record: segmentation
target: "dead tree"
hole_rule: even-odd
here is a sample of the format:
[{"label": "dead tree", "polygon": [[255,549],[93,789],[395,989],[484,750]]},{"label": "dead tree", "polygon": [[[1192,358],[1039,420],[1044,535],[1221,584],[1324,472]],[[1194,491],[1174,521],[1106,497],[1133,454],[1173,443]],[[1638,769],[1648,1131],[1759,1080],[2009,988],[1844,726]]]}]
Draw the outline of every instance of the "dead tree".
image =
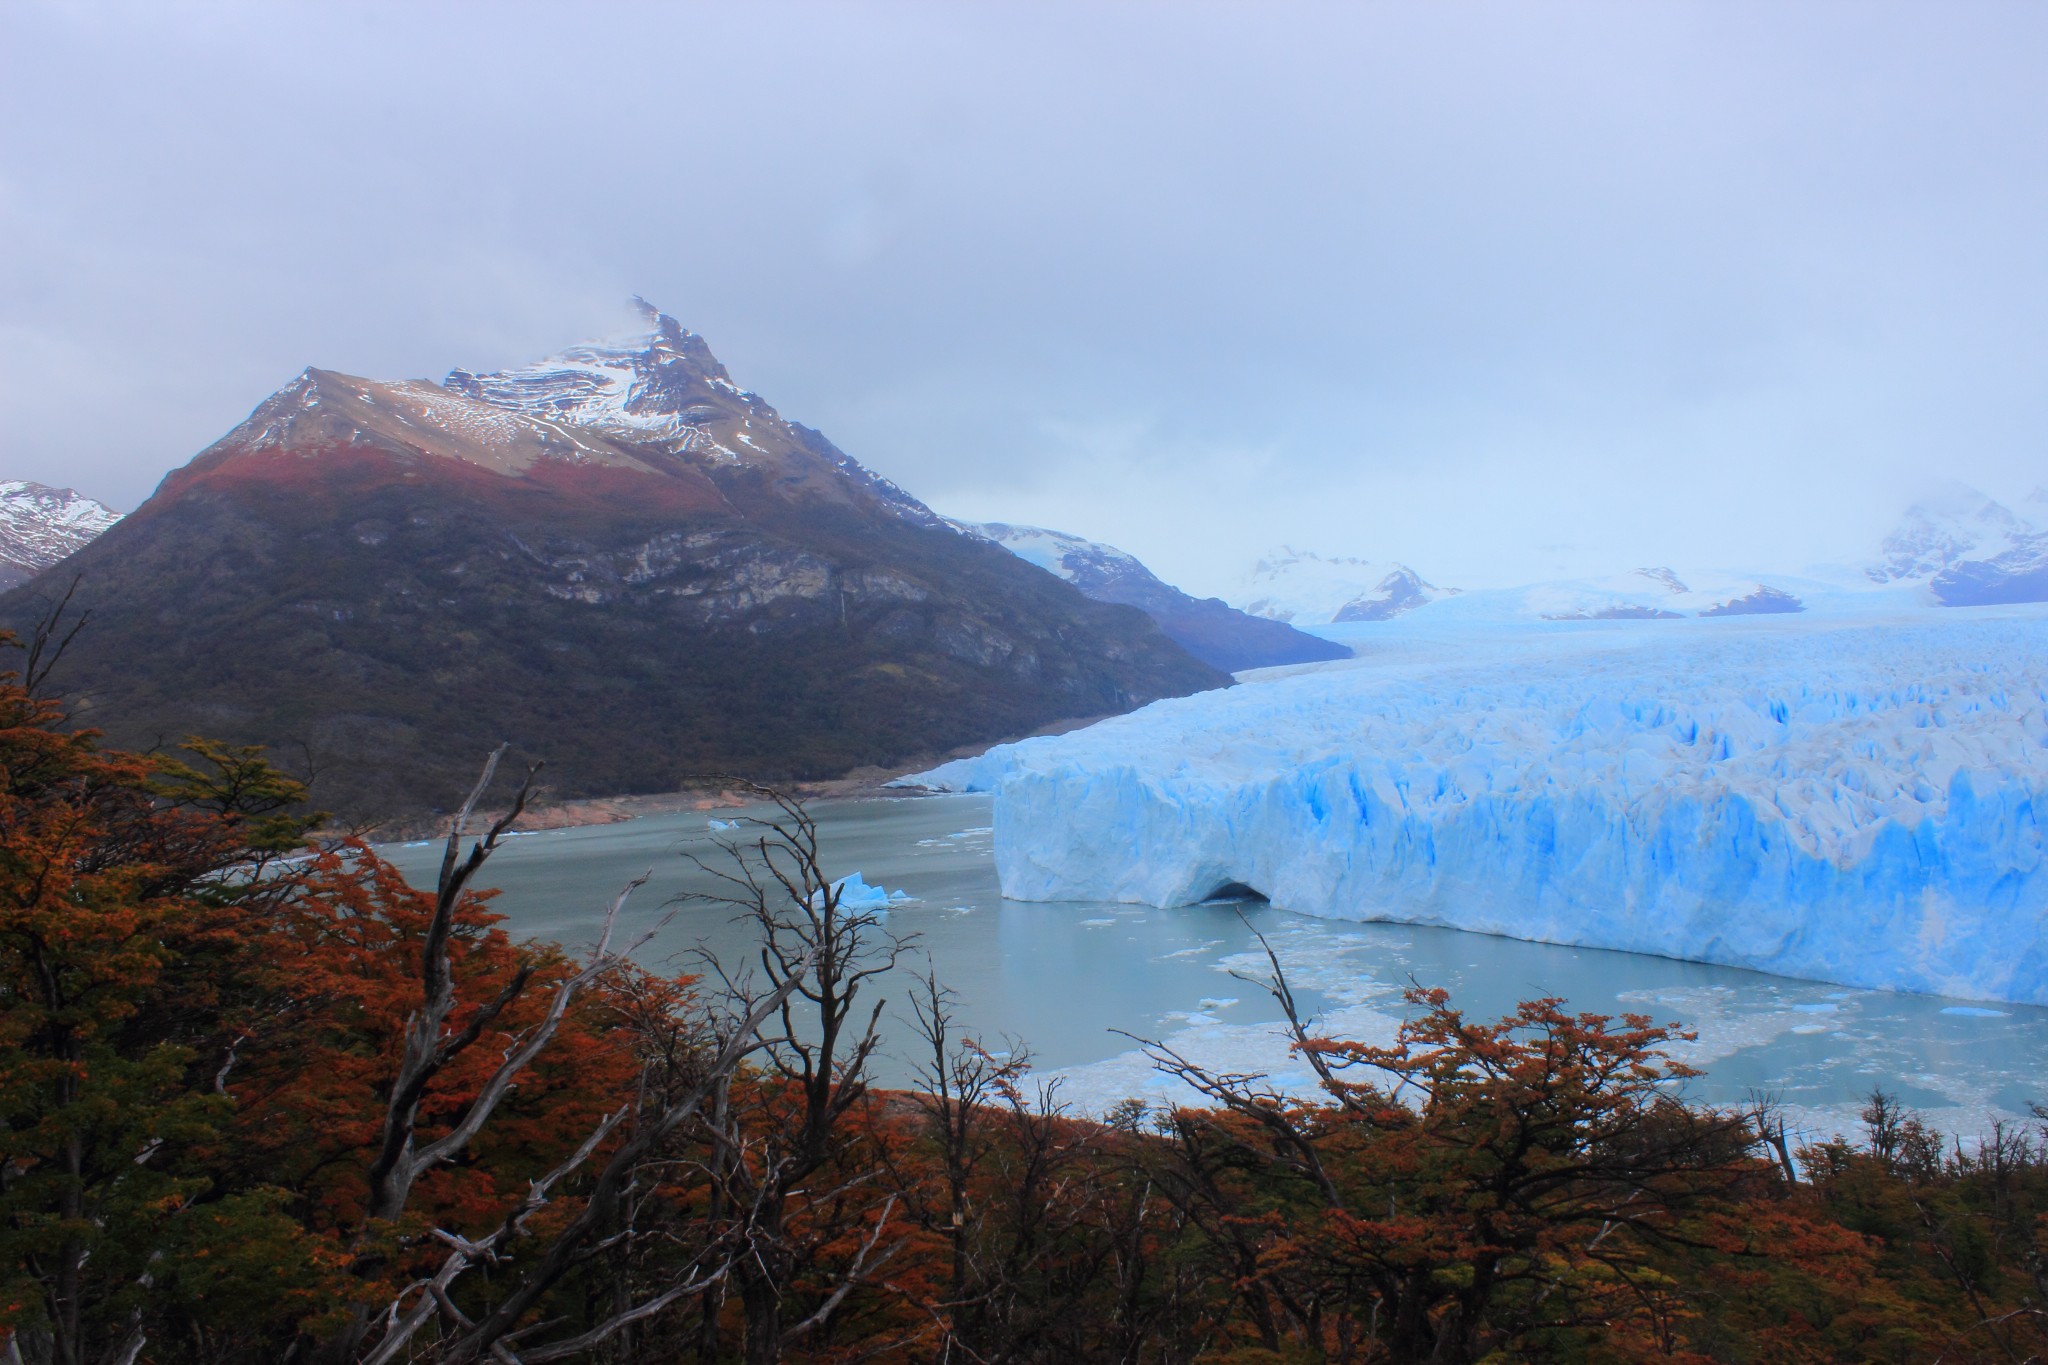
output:
[{"label": "dead tree", "polygon": [[624,1195],[645,1173],[646,1164],[727,1080],[748,1053],[762,1046],[761,1026],[779,1013],[797,981],[793,978],[753,1003],[721,1039],[699,1082],[643,1122],[613,1153],[595,1179],[577,1214],[555,1235],[536,1263],[518,1275],[512,1288],[479,1320],[472,1320],[453,1304],[446,1291],[468,1268],[498,1262],[516,1239],[527,1235],[527,1222],[548,1204],[554,1185],[584,1164],[631,1112],[630,1104],[603,1118],[570,1157],[531,1186],[528,1195],[490,1235],[473,1241],[442,1230],[434,1234],[451,1249],[436,1275],[409,1287],[386,1313],[390,1327],[363,1365],[382,1365],[402,1357],[415,1334],[438,1315],[450,1340],[433,1358],[448,1365],[487,1359],[531,1365],[582,1355],[622,1331],[720,1283],[731,1271],[731,1257],[705,1256],[647,1299],[625,1307],[598,1324],[567,1337],[524,1344],[534,1328],[519,1329],[524,1319],[563,1278],[623,1235],[616,1226]]},{"label": "dead tree", "polygon": [[[1104,1178],[1110,1143],[1121,1136],[1103,1125],[1071,1117],[1059,1098],[1057,1080],[1033,1082],[1029,1050],[1013,1041],[1000,1053],[955,1033],[952,996],[928,969],[912,996],[914,1032],[923,1049],[913,1102],[938,1165],[938,1179],[928,1181],[882,1152],[909,1219],[948,1246],[947,1277],[937,1293],[919,1289],[908,1296],[933,1322],[932,1360],[999,1365],[1032,1360],[1092,1358],[1097,1345],[1124,1326],[1144,1275],[1142,1243],[1150,1189],[1141,1176],[1130,1184]],[[1114,1289],[1115,1313],[1099,1311],[1106,1287]]]},{"label": "dead tree", "polygon": [[[874,1193],[877,1165],[848,1158],[843,1120],[867,1092],[869,1063],[879,1042],[880,997],[863,1013],[858,1012],[864,986],[891,969],[904,945],[884,932],[877,914],[847,907],[822,862],[816,823],[799,802],[766,787],[742,785],[773,809],[749,821],[753,838],[721,840],[722,865],[692,859],[721,889],[700,898],[738,910],[761,934],[756,966],[779,1005],[780,1035],[764,1050],[765,1074],[740,1098],[729,1084],[703,1118],[702,1131],[712,1150],[707,1167],[717,1205],[732,1222],[732,1283],[742,1305],[747,1365],[768,1365],[828,1323],[854,1289],[871,1280],[903,1244],[883,1243],[897,1200]],[[822,1245],[857,1220],[869,1227],[850,1263],[834,1268],[818,1264]],[[799,1274],[829,1280],[830,1287],[800,1304],[791,1291]],[[709,1360],[717,1353],[716,1323],[707,1318],[699,1352]],[[747,995],[746,984],[714,960],[710,966],[734,991]],[[806,1213],[801,1227],[791,1214],[798,1202]]]},{"label": "dead tree", "polygon": [[[374,1265],[363,1251],[371,1226],[394,1223],[404,1214],[417,1180],[436,1167],[459,1158],[490,1120],[518,1077],[549,1045],[574,1000],[584,989],[621,966],[638,943],[616,952],[611,943],[618,915],[644,876],[624,888],[609,905],[598,941],[583,966],[556,984],[541,1019],[511,1039],[500,1061],[450,1130],[428,1142],[419,1140],[418,1112],[434,1079],[484,1038],[488,1029],[526,992],[535,968],[523,964],[494,998],[481,1004],[459,1030],[449,1025],[458,1003],[450,946],[458,907],[474,879],[524,809],[538,765],[528,772],[509,810],[464,855],[461,845],[476,807],[490,785],[506,748],[490,755],[480,779],[451,824],[420,956],[420,1003],[410,1019],[367,1178],[366,1224],[357,1241],[360,1274]],[[389,1307],[381,1330],[373,1335],[369,1310],[361,1308],[318,1352],[327,1362],[394,1359],[434,1311],[445,1312],[456,1326],[463,1326],[446,1290],[463,1271],[495,1253],[548,1199],[554,1185],[586,1161],[627,1113],[629,1106],[606,1118],[565,1164],[533,1184],[528,1197],[499,1230],[479,1243],[445,1232],[436,1234],[453,1249],[436,1277],[415,1287],[432,1307],[427,1315],[403,1309],[405,1294]]]}]

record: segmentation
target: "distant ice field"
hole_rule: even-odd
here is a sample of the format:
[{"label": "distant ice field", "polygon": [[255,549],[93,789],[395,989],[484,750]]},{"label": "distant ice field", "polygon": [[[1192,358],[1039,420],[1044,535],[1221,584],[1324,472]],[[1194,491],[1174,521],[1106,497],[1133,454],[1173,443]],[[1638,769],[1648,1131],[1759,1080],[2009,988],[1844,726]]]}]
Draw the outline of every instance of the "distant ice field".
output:
[{"label": "distant ice field", "polygon": [[1441,925],[1554,943],[1649,953],[1868,987],[2048,1005],[2048,868],[2040,813],[2048,809],[2048,607],[1908,609],[1867,597],[1854,610],[1792,616],[1570,623],[1502,619],[1479,601],[1441,603],[1404,621],[1323,630],[1361,650],[1356,661],[1269,672],[1230,690],[1169,701],[1073,733],[1008,745],[920,776],[926,786],[993,792],[997,869],[1007,898],[1185,905],[1243,886],[1287,909],[1328,917]]}]

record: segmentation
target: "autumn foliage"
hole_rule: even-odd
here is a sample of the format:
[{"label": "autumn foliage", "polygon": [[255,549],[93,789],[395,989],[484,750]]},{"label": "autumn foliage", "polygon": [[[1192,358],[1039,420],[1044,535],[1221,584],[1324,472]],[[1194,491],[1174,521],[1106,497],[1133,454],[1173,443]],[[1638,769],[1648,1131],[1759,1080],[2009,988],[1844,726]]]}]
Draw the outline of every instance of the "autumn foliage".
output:
[{"label": "autumn foliage", "polygon": [[[1152,1046],[1204,1102],[1168,1112],[1130,1103],[1102,1121],[1069,1114],[1021,1050],[956,1036],[943,982],[912,978],[876,921],[839,909],[801,808],[785,802],[732,856],[730,902],[758,919],[763,948],[754,973],[666,981],[622,957],[515,940],[462,878],[417,890],[360,842],[309,842],[301,791],[251,751],[192,742],[177,757],[106,752],[18,676],[0,691],[0,1319],[9,1360],[32,1362],[458,1361],[1219,1362],[2024,1361],[2048,1351],[2048,1158],[2040,1131],[2000,1128],[1974,1148],[1942,1138],[1879,1095],[1860,1135],[1775,1154],[1767,1115],[1686,1105],[1666,1026],[1533,1000],[1502,1021],[1470,1021],[1441,992],[1417,990],[1400,1037],[1384,1047],[1322,1036],[1296,1010],[1276,961],[1271,986],[1319,1085],[1304,1096]],[[915,1089],[877,1091],[866,1076],[883,991],[913,998],[925,1057]]]}]

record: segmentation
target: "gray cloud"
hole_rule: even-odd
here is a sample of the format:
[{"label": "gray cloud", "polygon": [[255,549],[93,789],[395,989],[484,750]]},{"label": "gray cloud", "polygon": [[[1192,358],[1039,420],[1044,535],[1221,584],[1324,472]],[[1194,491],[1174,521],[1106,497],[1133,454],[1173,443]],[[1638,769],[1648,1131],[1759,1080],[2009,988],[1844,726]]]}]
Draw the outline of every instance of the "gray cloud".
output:
[{"label": "gray cloud", "polygon": [[947,512],[1049,523],[1119,543],[1192,588],[1213,589],[1275,542],[1411,561],[1439,580],[1476,584],[1656,560],[1789,564],[1855,552],[1918,483],[1957,476],[2006,494],[2046,481],[2048,110],[2037,89],[2048,11],[2012,3],[1394,6],[36,6],[0,10],[0,474],[69,483],[126,506],[307,363],[390,377],[518,362],[602,328],[637,290],[706,335],[738,379]]}]

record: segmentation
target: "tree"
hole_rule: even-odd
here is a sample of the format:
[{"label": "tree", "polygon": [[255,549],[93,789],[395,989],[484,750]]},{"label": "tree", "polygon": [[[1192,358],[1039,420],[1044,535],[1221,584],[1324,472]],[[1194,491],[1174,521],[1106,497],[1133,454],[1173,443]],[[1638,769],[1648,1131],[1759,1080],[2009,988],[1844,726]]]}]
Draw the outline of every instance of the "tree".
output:
[{"label": "tree", "polygon": [[1692,1074],[1658,1050],[1673,1034],[1640,1015],[1571,1014],[1555,999],[1532,1000],[1495,1024],[1471,1023],[1438,990],[1411,989],[1407,998],[1416,1011],[1389,1047],[1318,1036],[1302,1018],[1271,948],[1271,989],[1288,1022],[1294,1050],[1318,1077],[1321,1103],[1290,1097],[1261,1076],[1218,1074],[1156,1042],[1148,1044],[1157,1064],[1211,1100],[1215,1109],[1178,1111],[1170,1194],[1209,1235],[1242,1292],[1247,1315],[1269,1350],[1293,1338],[1337,1359],[1475,1361],[1495,1350],[1520,1351],[1631,1325],[1668,1344],[1685,1296],[1658,1262],[1664,1249],[1708,1244],[1710,1216],[1736,1202],[1739,1182],[1767,1177],[1771,1168],[1755,1156],[1748,1116],[1688,1109],[1664,1092],[1666,1082]]},{"label": "tree", "polygon": [[[875,1189],[881,1166],[847,1130],[866,1091],[883,1002],[878,996],[862,1015],[859,1000],[869,984],[893,969],[902,945],[884,934],[876,913],[848,906],[823,865],[815,821],[801,804],[774,790],[743,783],[774,812],[752,821],[752,840],[725,840],[723,864],[697,863],[725,888],[710,898],[751,920],[759,932],[759,983],[714,961],[710,964],[738,1003],[772,999],[780,1031],[764,1043],[765,1075],[724,1080],[698,1128],[710,1149],[706,1167],[714,1209],[733,1245],[732,1277],[743,1314],[743,1353],[748,1365],[768,1365],[825,1328],[855,1289],[871,1281],[906,1244],[892,1221],[898,1200]],[[716,1323],[708,1321],[699,1357],[714,1360],[718,1349]]]},{"label": "tree", "polygon": [[[375,1091],[381,1112],[366,1141],[345,1144],[341,1169],[360,1176],[360,1207],[345,1221],[352,1271],[388,1296],[378,1329],[366,1299],[319,1346],[320,1359],[378,1365],[405,1356],[428,1325],[437,1327],[436,1359],[453,1364],[491,1356],[539,1362],[576,1355],[714,1281],[697,1266],[651,1296],[572,1331],[534,1340],[527,1318],[601,1244],[617,1239],[622,1195],[642,1175],[642,1165],[759,1043],[757,1033],[796,984],[770,991],[721,1039],[699,1083],[653,1110],[634,1100],[641,1059],[622,1045],[631,1035],[577,1018],[579,1000],[624,978],[632,945],[614,949],[615,922],[638,878],[611,900],[597,942],[579,966],[546,947],[514,948],[480,911],[469,886],[526,804],[531,771],[506,812],[463,854],[468,822],[494,776],[500,749],[453,820],[431,904],[358,845],[325,857],[306,881],[300,923],[316,951],[369,929],[374,951],[343,956],[342,975],[374,980],[410,960],[413,974],[398,998],[406,1002],[395,1059],[381,1065]],[[566,1092],[571,1113],[551,1105],[546,1128],[556,1137],[551,1161],[527,1175],[524,1196],[506,1199],[497,1186],[517,1163],[491,1163],[500,1177],[468,1201],[441,1190],[424,1225],[407,1217],[426,1180],[478,1148],[502,1117],[515,1085],[561,1054],[578,1073]],[[594,1161],[595,1172],[538,1248],[523,1247],[537,1218]],[[465,1309],[456,1292],[470,1271],[486,1264],[502,1267],[503,1279]],[[433,1263],[393,1282],[388,1270],[409,1268],[408,1249],[437,1245]],[[360,1032],[375,1007],[347,1013],[345,1025]],[[412,951],[395,955],[388,946],[411,937]],[[293,975],[310,984],[316,969],[301,965]],[[465,1005],[462,985],[486,987]],[[304,1109],[297,1094],[276,1107]],[[384,999],[384,1032],[396,1016]]]},{"label": "tree", "polygon": [[[136,1360],[147,1342],[153,1305],[177,1305],[205,1315],[247,1290],[250,1275],[309,1288],[322,1274],[307,1242],[265,1189],[223,1190],[208,1178],[201,1156],[233,1116],[224,1084],[237,1056],[219,1007],[255,990],[240,942],[273,911],[281,890],[265,873],[271,858],[297,842],[306,818],[289,814],[304,793],[249,750],[190,743],[190,760],[102,752],[92,731],[68,731],[63,706],[32,691],[50,662],[48,630],[39,631],[21,673],[0,674],[0,1125],[0,1272],[8,1276],[0,1320],[19,1354],[61,1363]],[[266,1256],[254,1265],[243,1252],[260,1245]]]}]

